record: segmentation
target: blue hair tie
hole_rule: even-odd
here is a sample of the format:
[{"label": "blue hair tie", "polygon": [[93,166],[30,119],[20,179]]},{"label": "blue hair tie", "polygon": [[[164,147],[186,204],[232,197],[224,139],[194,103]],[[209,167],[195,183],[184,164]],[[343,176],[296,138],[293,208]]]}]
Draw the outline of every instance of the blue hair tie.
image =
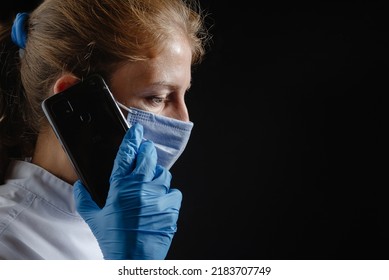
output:
[{"label": "blue hair tie", "polygon": [[11,34],[12,41],[21,49],[25,49],[26,41],[27,39],[26,22],[28,18],[29,14],[25,12],[17,14],[13,23]]}]

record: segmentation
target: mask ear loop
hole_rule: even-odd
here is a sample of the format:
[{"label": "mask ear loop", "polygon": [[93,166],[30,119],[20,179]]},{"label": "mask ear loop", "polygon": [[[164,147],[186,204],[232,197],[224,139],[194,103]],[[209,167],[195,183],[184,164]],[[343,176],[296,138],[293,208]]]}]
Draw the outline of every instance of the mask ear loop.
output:
[{"label": "mask ear loop", "polygon": [[[134,114],[138,114],[138,112],[122,104],[115,99],[116,104],[118,105],[120,109],[122,109],[128,113],[126,114],[130,113],[136,115]],[[142,142],[145,141],[147,140],[144,138],[142,138]],[[131,126],[130,122],[129,125]]]},{"label": "mask ear loop", "polygon": [[137,114],[137,112],[126,106],[122,104],[116,100],[116,102],[119,107],[127,112],[134,114]]}]

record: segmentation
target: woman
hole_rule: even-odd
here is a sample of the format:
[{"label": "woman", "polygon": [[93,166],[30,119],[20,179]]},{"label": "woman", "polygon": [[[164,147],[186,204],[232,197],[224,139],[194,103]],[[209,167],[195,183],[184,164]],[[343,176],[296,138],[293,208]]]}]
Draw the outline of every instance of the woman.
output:
[{"label": "woman", "polygon": [[[203,57],[207,35],[203,22],[203,15],[196,2],[177,0],[82,0],[45,0],[31,14],[19,13],[14,22],[0,27],[1,62],[0,125],[1,178],[4,184],[0,186],[0,259],[161,259],[165,258],[175,231],[182,195],[177,189],[169,188],[171,176],[168,170],[180,154],[185,146],[188,135],[182,137],[176,154],[165,159],[164,167],[156,163],[158,157],[167,156],[155,149],[159,140],[165,145],[164,137],[154,132],[148,134],[150,124],[132,116],[127,111],[169,119],[173,124],[162,132],[183,126],[190,132],[191,124],[184,99],[185,93],[190,87],[192,65],[199,63]],[[40,105],[45,98],[62,91],[95,73],[103,76],[115,98],[124,110],[130,124],[134,124],[127,133],[120,147],[111,176],[110,192],[105,206],[101,209],[94,204],[78,177],[43,113]],[[152,141],[142,141],[143,137]]]}]

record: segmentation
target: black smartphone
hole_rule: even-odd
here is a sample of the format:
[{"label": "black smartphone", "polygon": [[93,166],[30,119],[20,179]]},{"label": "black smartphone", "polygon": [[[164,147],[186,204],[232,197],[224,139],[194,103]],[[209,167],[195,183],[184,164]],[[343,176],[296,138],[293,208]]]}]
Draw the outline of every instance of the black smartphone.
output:
[{"label": "black smartphone", "polygon": [[94,201],[102,208],[105,204],[109,188],[109,180],[117,152],[123,138],[129,127],[127,122],[116,102],[105,81],[100,75],[94,74],[61,92],[53,95],[42,102],[42,108],[54,131],[75,169],[80,179],[86,187]]}]

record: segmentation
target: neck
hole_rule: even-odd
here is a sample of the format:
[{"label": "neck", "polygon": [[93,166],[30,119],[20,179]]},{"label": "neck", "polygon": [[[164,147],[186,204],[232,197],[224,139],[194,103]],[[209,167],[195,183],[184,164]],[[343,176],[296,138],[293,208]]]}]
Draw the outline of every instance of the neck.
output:
[{"label": "neck", "polygon": [[51,128],[49,128],[41,131],[38,136],[34,154],[31,162],[43,168],[59,178],[72,185],[78,178],[71,163]]}]

